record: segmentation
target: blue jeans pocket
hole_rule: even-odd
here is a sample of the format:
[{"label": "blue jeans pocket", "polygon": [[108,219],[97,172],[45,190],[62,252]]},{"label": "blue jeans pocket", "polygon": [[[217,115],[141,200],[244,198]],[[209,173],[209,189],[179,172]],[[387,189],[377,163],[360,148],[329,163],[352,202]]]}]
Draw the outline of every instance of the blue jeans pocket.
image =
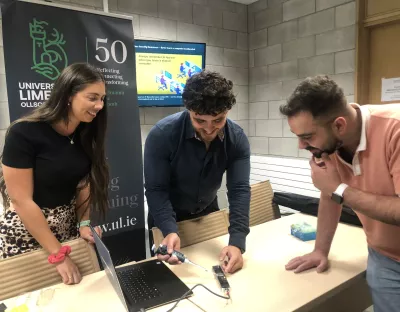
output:
[{"label": "blue jeans pocket", "polygon": [[374,312],[400,312],[400,263],[381,254],[369,247],[369,253],[367,271],[367,281],[370,288],[374,306]]}]

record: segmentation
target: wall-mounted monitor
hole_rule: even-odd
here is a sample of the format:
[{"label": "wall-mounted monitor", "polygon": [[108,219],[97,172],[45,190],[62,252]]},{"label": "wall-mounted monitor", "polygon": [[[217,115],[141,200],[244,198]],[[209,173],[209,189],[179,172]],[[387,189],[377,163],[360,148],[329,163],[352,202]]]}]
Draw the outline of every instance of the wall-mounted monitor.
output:
[{"label": "wall-mounted monitor", "polygon": [[206,45],[203,43],[193,43],[145,40],[135,40],[136,68],[137,91],[138,95],[138,103],[140,107],[163,106],[183,106],[182,99],[182,94],[186,81],[189,77],[205,68],[205,59]]}]

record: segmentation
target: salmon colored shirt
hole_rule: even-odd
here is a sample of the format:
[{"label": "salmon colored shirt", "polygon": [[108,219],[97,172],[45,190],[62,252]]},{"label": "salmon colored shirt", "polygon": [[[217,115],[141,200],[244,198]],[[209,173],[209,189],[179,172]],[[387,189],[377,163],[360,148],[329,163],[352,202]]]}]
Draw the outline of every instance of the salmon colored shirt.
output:
[{"label": "salmon colored shirt", "polygon": [[[400,104],[374,105],[366,105],[360,106],[356,104],[350,104],[357,109],[360,109],[362,117],[362,128],[360,142],[351,164],[346,163],[337,152],[334,157],[342,182],[356,189],[369,193],[388,196],[400,196]],[[373,219],[356,211],[366,233],[368,245],[380,253],[395,260],[400,261],[400,226],[390,225]],[[400,209],[400,198],[399,205],[398,209]]]}]

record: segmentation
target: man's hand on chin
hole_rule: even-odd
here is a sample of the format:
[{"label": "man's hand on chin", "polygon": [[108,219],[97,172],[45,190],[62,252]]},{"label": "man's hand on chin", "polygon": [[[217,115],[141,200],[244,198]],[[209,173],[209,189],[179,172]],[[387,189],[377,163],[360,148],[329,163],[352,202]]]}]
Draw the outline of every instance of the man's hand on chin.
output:
[{"label": "man's hand on chin", "polygon": [[[239,270],[243,267],[243,259],[241,251],[238,247],[232,246],[226,246],[222,251],[220,255],[220,260],[222,263],[222,267],[226,274],[227,273],[233,273]],[[226,257],[227,259],[229,261],[226,261]]]}]

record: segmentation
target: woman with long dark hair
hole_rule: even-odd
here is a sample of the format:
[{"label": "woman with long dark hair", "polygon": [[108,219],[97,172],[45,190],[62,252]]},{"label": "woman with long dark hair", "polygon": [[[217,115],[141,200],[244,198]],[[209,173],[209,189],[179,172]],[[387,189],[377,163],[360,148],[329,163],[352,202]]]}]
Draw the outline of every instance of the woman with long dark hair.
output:
[{"label": "woman with long dark hair", "polygon": [[68,255],[71,247],[62,247],[61,243],[80,237],[93,242],[92,234],[88,226],[91,212],[103,217],[108,207],[107,192],[109,176],[105,155],[105,139],[107,120],[105,81],[101,73],[90,64],[78,63],[66,67],[54,84],[50,97],[46,102],[26,116],[12,123],[7,130],[3,153],[1,157],[2,165],[0,172],[0,191],[3,197],[5,213],[0,216],[0,259],[32,251],[42,247],[50,253],[48,261],[56,266],[65,284],[79,283],[81,279],[79,271]]}]

